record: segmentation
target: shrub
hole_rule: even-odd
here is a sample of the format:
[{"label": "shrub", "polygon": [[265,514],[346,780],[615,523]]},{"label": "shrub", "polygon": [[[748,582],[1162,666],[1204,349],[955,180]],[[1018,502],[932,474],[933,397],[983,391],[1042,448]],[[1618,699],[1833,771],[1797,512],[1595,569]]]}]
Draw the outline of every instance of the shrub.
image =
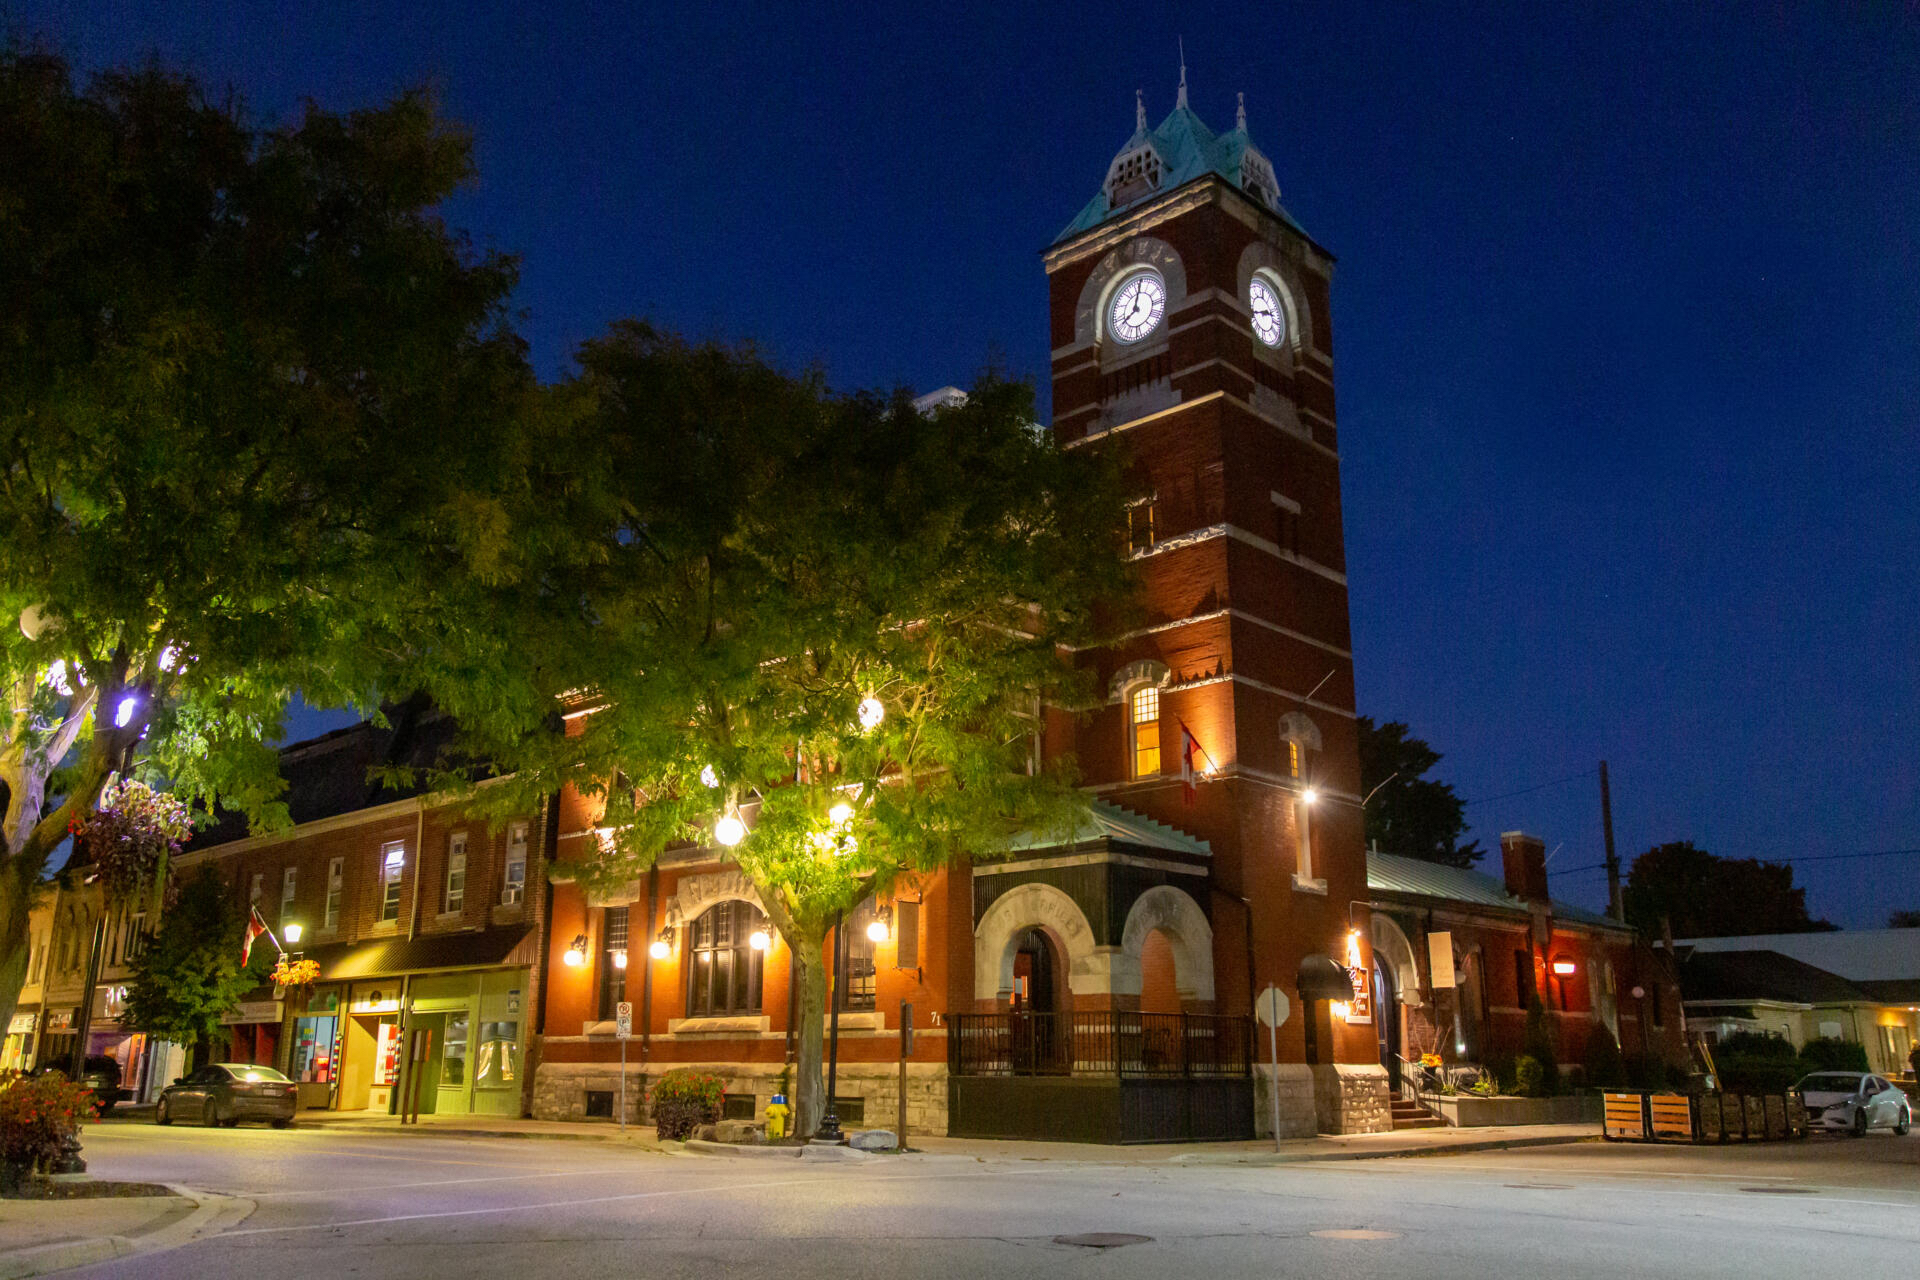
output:
[{"label": "shrub", "polygon": [[96,1104],[91,1090],[71,1082],[61,1072],[51,1071],[32,1077],[12,1075],[0,1080],[0,1160],[21,1168],[45,1167],[59,1154],[66,1138],[96,1114]]},{"label": "shrub", "polygon": [[1616,1086],[1626,1082],[1627,1067],[1614,1036],[1606,1025],[1595,1025],[1589,1032],[1582,1059],[1582,1075],[1584,1083],[1590,1087]]},{"label": "shrub", "polygon": [[1719,1069],[1719,1081],[1721,1090],[1738,1093],[1778,1093],[1790,1088],[1803,1074],[1797,1057],[1781,1058],[1769,1055],[1718,1053],[1714,1059]]},{"label": "shrub", "polygon": [[1559,1091],[1560,1079],[1557,1056],[1548,1015],[1539,1000],[1535,998],[1529,1002],[1526,1018],[1522,1055],[1533,1058],[1541,1069],[1547,1093],[1531,1096],[1545,1096]]},{"label": "shrub", "polygon": [[1490,1051],[1485,1055],[1483,1064],[1484,1072],[1494,1085],[1493,1092],[1502,1093],[1511,1091],[1515,1081],[1516,1062],[1513,1056],[1503,1051]]},{"label": "shrub", "polygon": [[1778,1035],[1765,1032],[1735,1032],[1721,1039],[1714,1047],[1715,1059],[1726,1056],[1791,1060],[1798,1056],[1789,1041]]},{"label": "shrub", "polygon": [[1530,1054],[1523,1054],[1517,1059],[1515,1067],[1516,1084],[1514,1090],[1522,1096],[1537,1097],[1549,1095],[1545,1066]]},{"label": "shrub", "polygon": [[725,1089],[725,1079],[718,1074],[697,1068],[680,1068],[666,1072],[654,1087],[652,1093],[652,1111],[658,1135],[661,1139],[684,1140],[700,1125],[716,1122],[719,1118]]},{"label": "shrub", "polygon": [[1799,1056],[1801,1074],[1807,1074],[1818,1071],[1849,1071],[1866,1072],[1871,1070],[1864,1046],[1856,1042],[1833,1037],[1810,1039],[1801,1050]]}]

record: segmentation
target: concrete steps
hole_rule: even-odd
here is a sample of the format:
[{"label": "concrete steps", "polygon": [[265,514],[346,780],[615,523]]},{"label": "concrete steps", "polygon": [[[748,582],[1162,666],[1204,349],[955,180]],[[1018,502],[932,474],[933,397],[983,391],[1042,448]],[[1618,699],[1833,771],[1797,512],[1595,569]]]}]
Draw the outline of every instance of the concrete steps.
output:
[{"label": "concrete steps", "polygon": [[1394,1098],[1391,1103],[1391,1124],[1393,1131],[1445,1127],[1445,1123],[1420,1103],[1410,1099]]}]

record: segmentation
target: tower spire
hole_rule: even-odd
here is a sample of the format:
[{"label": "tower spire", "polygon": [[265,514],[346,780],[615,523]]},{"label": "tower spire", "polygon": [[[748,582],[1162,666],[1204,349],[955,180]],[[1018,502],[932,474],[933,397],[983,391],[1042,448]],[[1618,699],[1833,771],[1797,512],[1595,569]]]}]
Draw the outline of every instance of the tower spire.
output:
[{"label": "tower spire", "polygon": [[1246,131],[1245,93],[1240,91],[1237,95],[1236,129],[1242,132]]},{"label": "tower spire", "polygon": [[1144,103],[1144,91],[1136,88],[1136,128],[1143,131],[1148,123]]},{"label": "tower spire", "polygon": [[1178,37],[1180,75],[1176,107],[1181,108],[1188,108],[1188,95],[1186,77],[1186,68],[1184,58],[1184,44],[1183,37]]}]

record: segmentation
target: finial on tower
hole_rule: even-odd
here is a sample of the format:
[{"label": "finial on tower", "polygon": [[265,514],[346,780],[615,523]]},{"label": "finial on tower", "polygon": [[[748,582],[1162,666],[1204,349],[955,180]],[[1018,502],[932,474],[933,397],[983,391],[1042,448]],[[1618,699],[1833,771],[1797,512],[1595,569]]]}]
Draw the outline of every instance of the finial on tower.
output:
[{"label": "finial on tower", "polygon": [[1183,37],[1177,37],[1179,48],[1180,76],[1176,104],[1177,108],[1188,108],[1188,96],[1186,78],[1186,68],[1184,58],[1184,46]]},{"label": "finial on tower", "polygon": [[1243,133],[1246,129],[1245,93],[1241,92],[1237,94],[1236,128]]},{"label": "finial on tower", "polygon": [[1144,91],[1136,88],[1136,123],[1137,129],[1146,129],[1147,119],[1144,103]]}]

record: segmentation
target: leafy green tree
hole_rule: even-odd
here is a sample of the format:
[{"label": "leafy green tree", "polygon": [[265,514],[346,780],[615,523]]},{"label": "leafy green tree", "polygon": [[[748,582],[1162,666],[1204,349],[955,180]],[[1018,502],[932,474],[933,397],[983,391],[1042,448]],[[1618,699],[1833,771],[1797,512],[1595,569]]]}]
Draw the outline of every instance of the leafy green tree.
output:
[{"label": "leafy green tree", "polygon": [[1647,936],[1658,938],[1669,925],[1674,937],[1706,937],[1833,930],[1834,924],[1808,916],[1804,888],[1796,888],[1790,864],[1720,857],[1698,848],[1689,840],[1657,845],[1634,859],[1622,897],[1626,919]]},{"label": "leafy green tree", "polygon": [[1423,740],[1409,736],[1407,724],[1392,721],[1377,725],[1369,716],[1359,716],[1357,722],[1362,794],[1368,797],[1365,809],[1365,832],[1368,843],[1386,853],[1467,869],[1485,854],[1476,840],[1460,843],[1467,827],[1462,804],[1451,785],[1425,776],[1443,757]]},{"label": "leafy green tree", "polygon": [[161,915],[159,927],[144,950],[131,959],[123,1019],[125,1025],[188,1047],[223,1043],[227,1034],[221,1020],[246,993],[262,983],[276,959],[270,946],[256,945],[249,966],[241,966],[240,955],[246,918],[225,883],[208,867],[180,883],[177,901]]},{"label": "leafy green tree", "polygon": [[1893,929],[1920,928],[1920,910],[1912,909],[1901,909],[1890,912],[1886,927]]},{"label": "leafy green tree", "polygon": [[[450,636],[428,686],[466,729],[465,749],[512,777],[476,791],[475,803],[504,814],[572,784],[604,808],[601,847],[564,869],[596,888],[627,884],[667,848],[706,845],[744,870],[799,969],[797,1132],[810,1133],[821,1116],[821,1044],[829,968],[824,946],[837,915],[907,876],[1003,849],[1020,829],[1068,821],[1080,804],[1069,762],[1036,758],[1043,702],[1073,704],[1087,692],[1071,648],[1095,640],[1095,601],[1125,598],[1121,491],[1113,459],[1062,449],[1033,424],[1029,390],[987,377],[964,405],[922,416],[904,399],[830,395],[815,377],[787,377],[748,351],[690,345],[629,322],[581,350],[579,379],[566,388],[555,464],[527,539],[555,549],[551,566],[487,597],[494,634]],[[726,848],[717,825],[737,818],[745,836]],[[554,730],[563,700],[580,712]]]},{"label": "leafy green tree", "polygon": [[233,105],[210,102],[191,79],[155,66],[102,73],[80,88],[62,61],[13,46],[0,48],[0,536],[0,777],[6,801],[0,853],[0,1021],[11,1013],[25,972],[28,899],[74,820],[85,817],[112,776],[155,771],[184,799],[242,810],[257,825],[284,820],[271,741],[294,688],[321,705],[375,705],[381,674],[436,608],[435,583],[451,573],[496,571],[501,484],[515,475],[513,411],[528,381],[520,344],[504,323],[515,264],[474,250],[441,223],[434,207],[471,174],[470,143],[419,93],[344,116],[310,106],[295,124],[257,129]]}]

